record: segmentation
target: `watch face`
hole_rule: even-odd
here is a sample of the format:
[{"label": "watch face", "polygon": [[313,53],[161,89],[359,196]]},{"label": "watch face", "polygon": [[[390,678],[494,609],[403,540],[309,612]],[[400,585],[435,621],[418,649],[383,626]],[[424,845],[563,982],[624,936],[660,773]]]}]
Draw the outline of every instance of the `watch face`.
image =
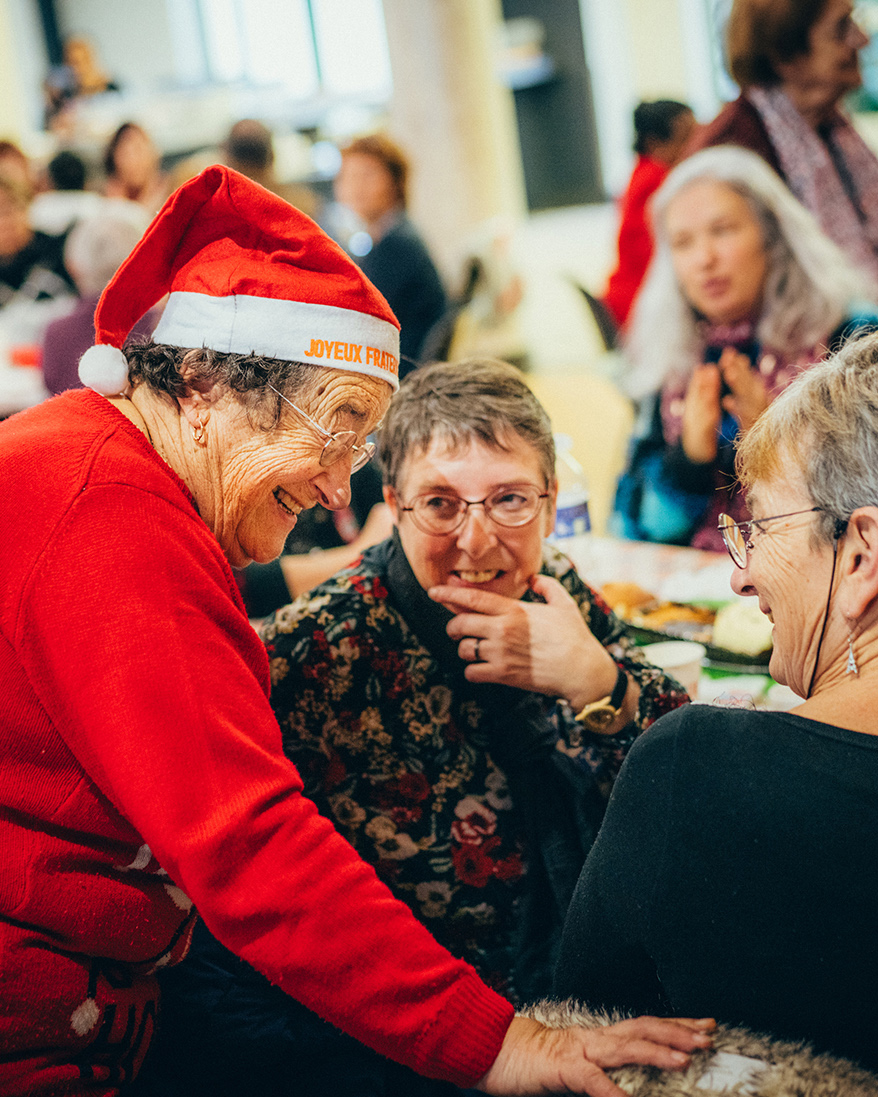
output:
[{"label": "watch face", "polygon": [[586,716],[584,720],[587,726],[596,731],[600,731],[608,727],[614,720],[619,711],[607,704],[592,710]]}]

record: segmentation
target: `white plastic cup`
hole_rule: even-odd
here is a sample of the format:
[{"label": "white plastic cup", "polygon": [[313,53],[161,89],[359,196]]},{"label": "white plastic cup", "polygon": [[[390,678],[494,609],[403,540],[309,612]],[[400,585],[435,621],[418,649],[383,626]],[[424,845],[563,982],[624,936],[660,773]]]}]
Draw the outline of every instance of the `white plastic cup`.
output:
[{"label": "white plastic cup", "polygon": [[646,645],[641,650],[650,663],[667,671],[682,685],[692,700],[696,700],[702,664],[706,654],[706,648],[701,644],[693,641],[669,640]]}]

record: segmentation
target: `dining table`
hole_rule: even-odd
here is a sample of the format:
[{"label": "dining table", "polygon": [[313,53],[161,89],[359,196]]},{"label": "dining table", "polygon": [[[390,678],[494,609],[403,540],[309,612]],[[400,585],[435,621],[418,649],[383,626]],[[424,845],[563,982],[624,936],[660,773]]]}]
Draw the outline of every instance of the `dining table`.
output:
[{"label": "dining table", "polygon": [[[728,554],[710,552],[682,546],[627,540],[588,533],[565,539],[558,547],[570,557],[585,582],[598,592],[608,582],[634,583],[653,594],[659,602],[716,606],[733,602],[741,598],[731,589],[731,580],[735,566]],[[716,659],[704,658],[694,700],[728,706],[788,710],[802,701],[788,686],[773,681],[766,663],[732,665]]]},{"label": "dining table", "polygon": [[44,383],[40,362],[39,347],[28,345],[10,345],[0,338],[0,419],[40,403],[50,395]]}]

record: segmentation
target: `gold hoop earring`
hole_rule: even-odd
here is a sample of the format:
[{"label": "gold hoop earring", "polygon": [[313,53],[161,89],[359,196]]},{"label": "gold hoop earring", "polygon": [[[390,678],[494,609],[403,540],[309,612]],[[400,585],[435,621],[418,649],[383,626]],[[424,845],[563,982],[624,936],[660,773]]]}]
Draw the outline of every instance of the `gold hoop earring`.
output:
[{"label": "gold hoop earring", "polygon": [[205,444],[205,424],[200,421],[193,425],[192,426],[192,433],[194,442],[198,445],[201,446]]}]

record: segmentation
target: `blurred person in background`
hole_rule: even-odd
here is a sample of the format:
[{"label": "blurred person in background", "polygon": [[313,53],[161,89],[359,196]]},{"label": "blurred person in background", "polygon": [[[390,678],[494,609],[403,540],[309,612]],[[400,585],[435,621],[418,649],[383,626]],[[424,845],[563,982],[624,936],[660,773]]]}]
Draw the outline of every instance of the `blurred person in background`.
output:
[{"label": "blurred person in background", "polygon": [[0,174],[0,332],[8,343],[25,344],[37,343],[50,320],[67,310],[75,293],[75,285],[64,263],[64,238],[34,230],[29,217],[30,194],[19,181]]},{"label": "blurred person in background", "polygon": [[88,169],[82,158],[72,151],[62,150],[51,159],[45,169],[45,185],[35,197],[30,208],[31,223],[34,228],[47,233],[63,234],[78,220],[96,214],[101,204],[101,197],[96,193],[86,189]]},{"label": "blurred person in background", "polygon": [[103,193],[108,197],[121,198],[141,203],[151,216],[163,202],[167,194],[169,183],[161,170],[159,153],[147,132],[138,124],[130,121],[122,124],[116,131],[105,149],[103,166],[106,177]]},{"label": "blurred person in background", "polygon": [[274,171],[274,162],[275,158],[272,132],[265,124],[255,119],[242,119],[232,126],[224,143],[224,149],[228,166],[272,191],[277,181]]},{"label": "blurred person in background", "polygon": [[[100,208],[94,215],[77,223],[71,230],[65,242],[64,260],[80,295],[71,313],[49,323],[43,338],[42,366],[46,388],[54,394],[82,386],[78,373],[79,359],[95,342],[94,314],[100,295],[118,268],[139,240],[148,223],[148,217],[140,205],[97,198]],[[151,334],[159,315],[154,309],[139,321],[131,333],[145,341]]]},{"label": "blurred person in background", "polygon": [[638,539],[687,544],[715,551],[724,550],[716,519],[721,510],[742,521],[749,516],[734,475],[734,446],[781,390],[857,326],[876,323],[876,287],[821,230],[816,221],[760,157],[739,147],[725,146],[704,150],[677,165],[655,196],[652,211],[657,250],[633,313],[624,350],[631,368],[625,383],[630,393],[642,402],[628,470],[620,480],[612,523],[617,533]]},{"label": "blurred person in background", "polygon": [[263,186],[311,217],[317,219],[321,203],[316,193],[308,185],[280,180],[277,175],[274,139],[271,129],[261,121],[254,119],[241,119],[232,126],[223,146],[225,161],[230,167]]},{"label": "blurred person in background", "polygon": [[403,151],[385,135],[376,134],[357,138],[342,148],[340,169],[335,181],[335,195],[338,201],[354,213],[362,224],[362,230],[353,234],[348,243],[350,254],[387,300],[401,323],[401,377],[421,363],[421,351],[428,333],[445,313],[447,302],[442,281],[425,245],[406,213],[410,164]]},{"label": "blurred person in background", "polygon": [[30,160],[17,144],[9,140],[0,140],[0,175],[17,182],[30,198],[37,190],[35,174]]},{"label": "blurred person in background", "polygon": [[645,275],[653,252],[654,243],[647,207],[649,201],[675,163],[695,124],[693,112],[686,104],[672,100],[657,100],[653,102],[642,102],[635,108],[633,118],[635,137],[634,147],[636,162],[626,190],[619,202],[619,229],[617,239],[617,266],[610,275],[603,300],[620,328],[626,324],[634,299]]},{"label": "blurred person in background", "polygon": [[772,167],[817,220],[825,233],[858,265],[878,278],[878,160],[840,108],[845,95],[862,85],[859,52],[869,41],[855,20],[852,0],[734,0],[727,25],[726,44],[729,70],[742,92],[709,124],[698,129],[683,154],[722,144],[738,144],[755,152]]},{"label": "blurred person in background", "polygon": [[75,35],[65,39],[63,51],[64,64],[51,71],[44,83],[46,128],[60,134],[68,133],[75,125],[74,113],[77,102],[99,95],[120,90],[119,84],[106,73],[99,59],[96,47],[92,41],[81,35]]},{"label": "blurred person in background", "polygon": [[85,97],[119,90],[119,84],[107,74],[99,58],[97,50],[93,42],[84,36],[77,35],[67,38],[64,44],[64,59],[72,78],[72,95],[78,97]]}]

